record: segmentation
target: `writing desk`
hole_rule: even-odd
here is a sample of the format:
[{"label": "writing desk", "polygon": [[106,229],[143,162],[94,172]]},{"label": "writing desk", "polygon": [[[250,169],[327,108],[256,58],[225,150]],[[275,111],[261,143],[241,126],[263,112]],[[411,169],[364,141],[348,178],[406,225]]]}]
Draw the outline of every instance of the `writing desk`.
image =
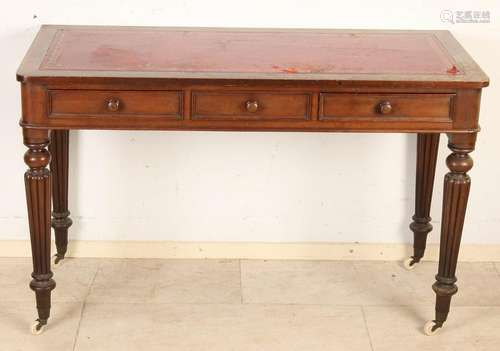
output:
[{"label": "writing desk", "polygon": [[445,161],[450,171],[444,179],[439,266],[433,290],[436,294],[436,318],[426,324],[424,330],[429,335],[435,333],[447,319],[452,295],[457,292],[455,272],[470,185],[469,171],[474,163],[469,155],[474,149],[477,134],[481,89],[488,85],[488,78],[448,31],[298,30],[59,26],[42,26],[17,73],[22,93],[22,125],[24,142],[28,149],[24,159],[29,168],[25,174],[26,191],[34,271],[30,287],[35,290],[38,318],[31,331],[36,334],[41,332],[50,315],[51,292],[56,286],[51,269],[51,225],[54,229],[57,251],[55,263],[64,258],[68,241],[67,233],[71,223],[68,208],[68,147],[69,129],[187,130],[246,131],[387,132],[418,133],[417,146],[415,213],[410,227],[414,234],[414,254],[404,264],[410,269],[423,258],[427,235],[432,229],[429,215],[440,133],[447,133],[451,152]]}]

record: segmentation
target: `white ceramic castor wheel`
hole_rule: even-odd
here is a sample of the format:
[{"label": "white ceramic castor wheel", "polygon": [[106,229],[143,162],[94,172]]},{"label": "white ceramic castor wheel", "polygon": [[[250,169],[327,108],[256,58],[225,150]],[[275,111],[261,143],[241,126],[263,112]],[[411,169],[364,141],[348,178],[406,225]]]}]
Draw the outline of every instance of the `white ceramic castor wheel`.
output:
[{"label": "white ceramic castor wheel", "polygon": [[413,270],[416,266],[417,262],[415,262],[413,257],[409,257],[403,261],[403,267],[407,270]]},{"label": "white ceramic castor wheel", "polygon": [[45,324],[42,324],[39,320],[35,321],[31,327],[31,333],[34,335],[39,335],[43,332],[45,328]]},{"label": "white ceramic castor wheel", "polygon": [[443,327],[436,327],[436,322],[432,320],[427,322],[426,322],[424,326],[424,334],[430,336],[434,335]]}]

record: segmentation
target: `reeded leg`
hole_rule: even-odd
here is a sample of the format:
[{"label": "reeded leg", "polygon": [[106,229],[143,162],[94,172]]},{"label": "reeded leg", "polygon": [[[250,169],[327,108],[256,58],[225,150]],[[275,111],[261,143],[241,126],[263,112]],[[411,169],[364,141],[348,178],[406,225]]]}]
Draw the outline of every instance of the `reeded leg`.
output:
[{"label": "reeded leg", "polygon": [[32,331],[36,334],[41,332],[50,315],[51,299],[51,292],[55,287],[55,282],[52,278],[53,274],[50,268],[51,234],[50,222],[51,218],[51,176],[47,166],[50,160],[50,152],[46,149],[49,143],[48,130],[23,129],[24,144],[29,148],[24,157],[25,162],[29,167],[25,174],[25,183],[33,263],[32,280],[29,287],[35,292],[38,315],[37,323],[33,327]]},{"label": "reeded leg", "polygon": [[414,254],[404,262],[404,266],[408,269],[413,269],[416,263],[418,263],[424,255],[428,233],[432,230],[430,211],[434,181],[440,134],[418,134],[417,141],[416,179],[415,196],[415,212],[410,228],[414,234]]},{"label": "reeded leg", "polygon": [[52,196],[53,202],[52,223],[55,233],[55,240],[57,251],[55,257],[54,264],[58,264],[60,260],[64,259],[67,250],[68,238],[68,229],[71,225],[72,221],[69,217],[70,213],[68,210],[68,188],[69,134],[69,130],[53,130],[51,133],[51,141],[49,148],[52,157],[50,164],[50,168],[52,176]]},{"label": "reeded leg", "polygon": [[457,292],[456,279],[455,275],[463,227],[470,186],[470,177],[466,174],[473,167],[473,161],[469,154],[474,148],[476,134],[466,134],[464,135],[450,135],[449,147],[452,151],[445,161],[450,172],[445,175],[444,184],[440,251],[438,272],[433,289],[436,293],[435,320],[427,323],[424,331],[429,335],[435,333],[443,324],[446,320],[450,309],[451,297]]}]

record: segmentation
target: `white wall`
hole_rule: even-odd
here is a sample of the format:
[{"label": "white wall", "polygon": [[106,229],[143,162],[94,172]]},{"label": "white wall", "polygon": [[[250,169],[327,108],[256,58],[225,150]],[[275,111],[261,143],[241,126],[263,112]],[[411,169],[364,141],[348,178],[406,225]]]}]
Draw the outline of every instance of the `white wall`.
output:
[{"label": "white wall", "polygon": [[[70,209],[75,223],[70,237],[85,240],[182,240],[205,241],[318,241],[402,243],[410,241],[411,235],[407,227],[413,211],[414,189],[415,135],[363,134],[162,132],[140,132],[80,131],[71,133]],[[0,14],[0,90],[2,113],[0,120],[0,158],[2,166],[0,188],[0,239],[26,239],[28,235],[22,175],[25,169],[22,158],[25,148],[21,143],[19,86],[15,79],[15,71],[41,23],[188,26],[291,27],[450,29],[489,75],[492,83],[484,92],[481,119],[482,130],[473,156],[477,165],[471,172],[473,184],[463,241],[470,243],[500,243],[500,165],[499,160],[500,140],[500,91],[497,84],[500,79],[500,5],[498,1],[356,1],[282,0],[226,1],[178,0],[172,1],[88,0],[43,1],[25,0],[5,3]],[[447,24],[440,21],[440,12],[445,9],[491,11],[491,24]],[[442,138],[433,209],[435,229],[432,241],[438,238],[442,181],[445,171],[446,139]]]}]

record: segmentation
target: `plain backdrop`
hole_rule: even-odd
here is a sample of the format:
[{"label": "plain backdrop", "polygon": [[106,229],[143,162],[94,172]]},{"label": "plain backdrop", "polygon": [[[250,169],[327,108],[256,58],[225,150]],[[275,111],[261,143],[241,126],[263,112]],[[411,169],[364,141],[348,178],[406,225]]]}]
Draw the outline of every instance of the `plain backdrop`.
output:
[{"label": "plain backdrop", "polygon": [[[150,240],[300,242],[306,241],[403,243],[411,240],[408,224],[413,213],[414,193],[415,135],[405,134],[153,132],[73,131],[71,135],[70,208],[74,222],[70,238],[84,240]],[[41,24],[95,24],[169,26],[360,28],[427,29],[449,29],[489,75],[492,84],[483,91],[482,107],[480,120],[482,128],[473,157],[476,165],[470,173],[473,183],[463,240],[468,243],[500,243],[500,129],[500,88],[500,3],[496,1],[368,1],[296,0],[213,1],[176,0],[172,1],[90,0],[41,1],[25,0],[5,2],[0,13],[0,91],[1,100],[0,137],[1,180],[0,185],[0,239],[28,239],[23,176],[25,166],[21,158],[24,152],[18,121],[20,117],[20,90],[15,78],[16,69]],[[442,180],[445,173],[446,137],[442,135],[432,210],[434,229],[431,241],[438,240],[442,195]],[[455,24],[443,22],[440,17],[442,10],[459,11],[490,11],[490,24]]]}]

